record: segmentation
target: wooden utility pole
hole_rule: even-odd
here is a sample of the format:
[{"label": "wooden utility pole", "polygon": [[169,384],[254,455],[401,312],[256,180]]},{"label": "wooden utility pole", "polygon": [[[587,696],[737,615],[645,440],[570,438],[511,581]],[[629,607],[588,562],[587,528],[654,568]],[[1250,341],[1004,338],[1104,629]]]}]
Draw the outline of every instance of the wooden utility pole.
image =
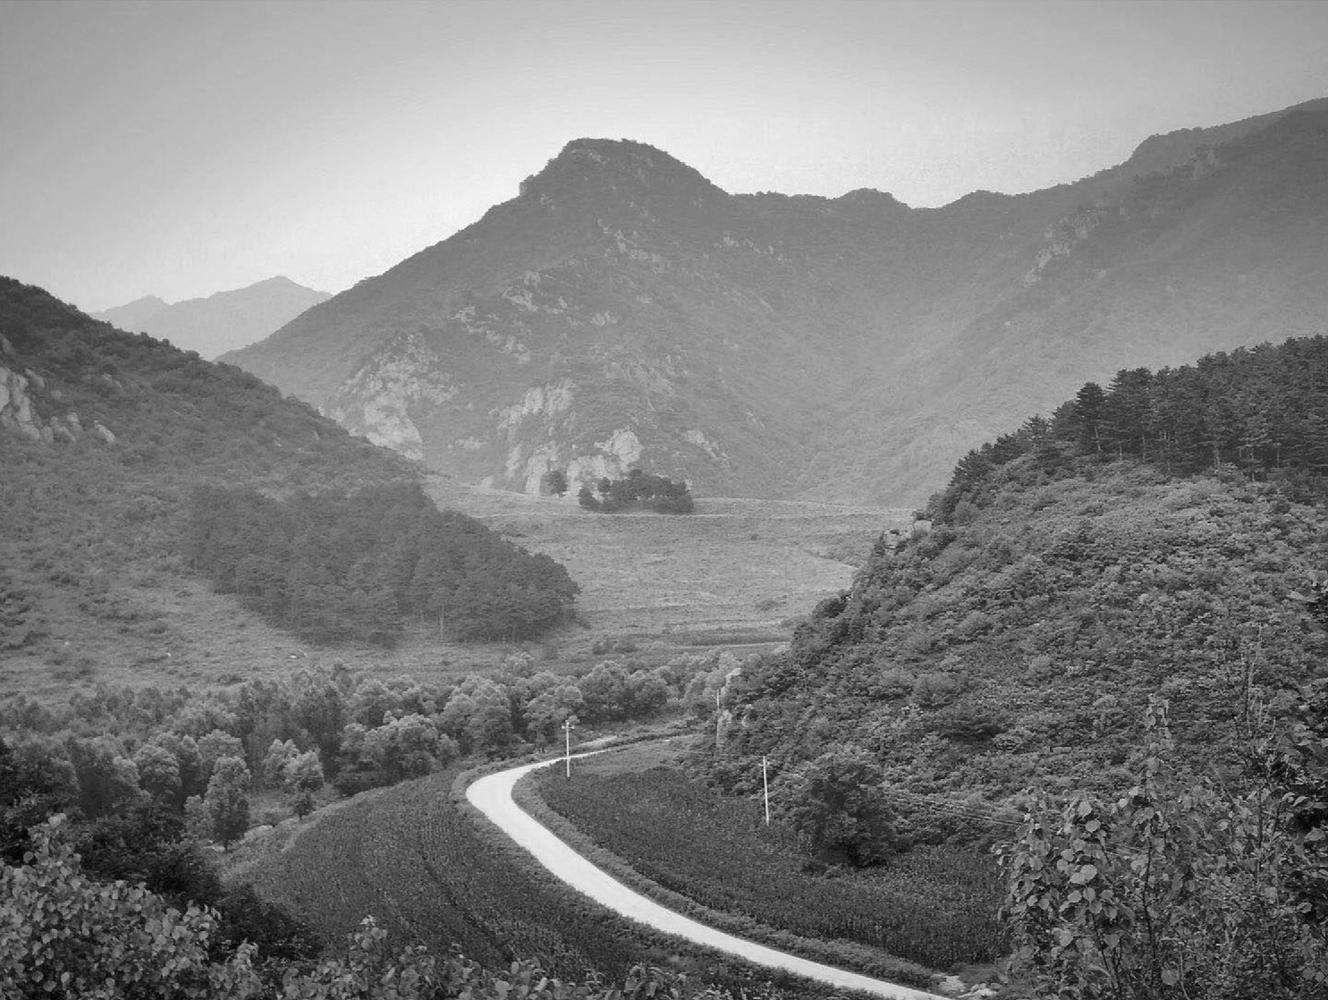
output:
[{"label": "wooden utility pole", "polygon": [[571,718],[570,716],[564,720],[565,742],[565,763],[566,777],[570,779],[570,740]]},{"label": "wooden utility pole", "polygon": [[770,826],[770,810],[767,765],[767,759],[763,754],[762,761],[763,787],[764,797],[765,825]]}]

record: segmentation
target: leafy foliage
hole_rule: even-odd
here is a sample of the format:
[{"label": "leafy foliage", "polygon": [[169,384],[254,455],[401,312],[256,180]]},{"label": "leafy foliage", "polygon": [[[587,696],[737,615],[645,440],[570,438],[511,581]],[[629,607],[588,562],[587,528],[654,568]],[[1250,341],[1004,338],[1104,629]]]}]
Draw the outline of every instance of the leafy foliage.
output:
[{"label": "leafy foliage", "polygon": [[1302,920],[1315,930],[1321,941],[1328,930],[1328,678],[1322,678],[1304,687],[1280,692],[1273,706],[1282,713],[1283,722],[1263,757],[1268,785],[1280,794],[1279,806],[1283,831],[1287,835],[1293,858],[1287,882]]},{"label": "leafy foliage", "polygon": [[1151,694],[1163,693],[1175,707],[1178,758],[1196,768],[1236,769],[1254,698],[1313,676],[1328,645],[1302,603],[1288,598],[1315,578],[1328,556],[1320,508],[1290,500],[1272,484],[1174,478],[1131,461],[1044,478],[1032,464],[1011,463],[971,517],[897,544],[882,538],[846,595],[822,605],[796,632],[789,651],[750,664],[724,688],[720,705],[697,705],[723,732],[711,769],[718,782],[737,791],[765,754],[785,769],[813,759],[835,742],[859,746],[874,754],[901,812],[921,840],[988,837],[1000,832],[1023,787],[1042,783],[1052,790],[1117,787],[1127,782],[1143,745],[1140,721]]},{"label": "leafy foliage", "polygon": [[242,758],[227,756],[218,760],[208,783],[204,803],[210,822],[213,837],[225,848],[241,837],[249,826],[249,802],[247,794],[250,781],[250,772]]},{"label": "leafy foliage", "polygon": [[207,948],[219,925],[216,912],[192,906],[181,912],[142,887],[119,882],[108,885],[83,876],[72,847],[60,838],[60,817],[38,829],[25,865],[0,869],[0,993],[16,998],[77,998],[97,996],[112,1000],[148,997],[242,998],[257,995],[260,984],[252,964],[255,947],[244,944],[221,964],[210,961]]},{"label": "leafy foliage", "polygon": [[544,555],[530,555],[463,514],[439,511],[415,484],[366,488],[348,496],[327,493],[276,500],[249,489],[202,488],[194,492],[188,553],[193,565],[210,576],[220,591],[234,594],[270,620],[316,642],[356,641],[392,644],[408,619],[439,622],[450,635],[463,639],[530,639],[570,618],[578,588],[561,565]]},{"label": "leafy foliage", "polygon": [[857,866],[872,865],[883,861],[908,844],[894,830],[894,815],[880,787],[881,777],[879,767],[869,754],[858,748],[833,748],[810,762],[797,777],[789,791],[787,811],[793,826],[808,840],[812,847],[833,859],[846,858]]},{"label": "leafy foliage", "polygon": [[[1013,842],[1001,852],[1009,887],[1006,911],[1016,938],[1016,962],[1059,996],[1121,1000],[1203,997],[1208,1000],[1318,997],[1328,986],[1328,950],[1324,946],[1322,914],[1298,897],[1297,886],[1304,886],[1304,841],[1287,822],[1299,795],[1267,786],[1234,795],[1206,781],[1188,785],[1170,768],[1165,702],[1152,706],[1146,720],[1153,742],[1135,783],[1112,802],[1084,794],[1070,798],[1059,809],[1045,801],[1028,816]],[[1322,865],[1321,830],[1310,846]]]}]

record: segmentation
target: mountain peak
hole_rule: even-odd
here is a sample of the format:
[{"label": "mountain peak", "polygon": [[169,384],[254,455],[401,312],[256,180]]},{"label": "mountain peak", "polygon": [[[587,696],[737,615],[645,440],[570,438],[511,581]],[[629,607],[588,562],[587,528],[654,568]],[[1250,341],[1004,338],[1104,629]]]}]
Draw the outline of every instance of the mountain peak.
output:
[{"label": "mountain peak", "polygon": [[660,194],[699,196],[724,193],[696,170],[663,151],[639,141],[581,138],[568,142],[557,156],[550,160],[542,170],[522,183],[521,194],[536,197],[596,189],[613,191],[633,198]]},{"label": "mountain peak", "polygon": [[307,291],[316,291],[303,286],[284,275],[277,275],[259,281],[248,287],[251,288],[301,288]]},{"label": "mountain peak", "polygon": [[571,481],[593,481],[638,467],[692,482],[698,495],[790,496],[916,503],[946,478],[963,451],[1127,366],[1159,368],[1265,337],[1320,333],[1328,291],[1321,279],[1328,250],[1314,122],[1289,119],[1296,141],[1258,141],[1238,161],[1225,153],[1201,185],[1196,171],[1165,173],[1140,186],[1126,169],[1023,195],[976,191],[942,208],[909,211],[886,193],[863,188],[840,195],[725,194],[690,167],[644,142],[574,138],[510,199],[467,228],[291,322],[266,342],[226,358],[369,435],[463,481],[535,492],[544,474],[557,467]]},{"label": "mountain peak", "polygon": [[876,213],[902,211],[907,211],[909,207],[889,193],[872,188],[866,187],[852,190],[835,199],[836,203],[842,206]]},{"label": "mountain peak", "polygon": [[283,276],[275,276],[241,288],[222,291],[206,296],[169,303],[151,294],[126,305],[93,314],[94,318],[110,322],[119,328],[146,332],[155,337],[168,339],[179,348],[196,351],[207,359],[262,339],[305,310],[329,298],[327,293],[307,288]]}]

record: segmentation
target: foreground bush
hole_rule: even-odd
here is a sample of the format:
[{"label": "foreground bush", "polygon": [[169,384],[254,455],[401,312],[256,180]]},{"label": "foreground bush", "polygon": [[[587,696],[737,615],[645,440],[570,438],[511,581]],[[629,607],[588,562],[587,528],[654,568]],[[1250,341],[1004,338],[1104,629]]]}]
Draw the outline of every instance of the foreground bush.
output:
[{"label": "foreground bush", "polygon": [[[1328,950],[1323,919],[1328,741],[1302,726],[1291,730],[1303,740],[1272,755],[1274,783],[1247,792],[1231,794],[1208,781],[1185,785],[1170,772],[1165,701],[1151,707],[1146,724],[1155,737],[1136,783],[1113,802],[1079,794],[1057,808],[1046,802],[1028,816],[1015,841],[1001,850],[1008,881],[1006,911],[1015,937],[1015,965],[1055,996],[1128,1000],[1280,998],[1306,1000],[1328,994]],[[1277,773],[1305,775],[1307,767],[1319,769],[1315,788],[1278,786]],[[1323,728],[1322,709],[1328,702],[1321,694],[1316,712]]]}]

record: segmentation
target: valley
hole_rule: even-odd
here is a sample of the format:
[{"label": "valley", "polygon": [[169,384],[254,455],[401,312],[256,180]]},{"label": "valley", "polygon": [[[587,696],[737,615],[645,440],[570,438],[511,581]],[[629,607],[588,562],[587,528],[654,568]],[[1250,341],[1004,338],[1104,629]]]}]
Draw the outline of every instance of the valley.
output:
[{"label": "valley", "polygon": [[575,655],[625,642],[652,656],[719,646],[740,655],[773,648],[789,641],[793,624],[823,599],[846,589],[877,537],[888,531],[909,531],[913,515],[910,509],[723,497],[697,497],[695,513],[689,515],[597,514],[579,509],[574,497],[552,498],[463,485],[436,476],[429,479],[429,494],[442,506],[458,509],[531,551],[546,554],[565,565],[582,589],[576,602],[581,628],[566,628],[552,639],[564,653]]},{"label": "valley", "polygon": [[[632,140],[575,139],[478,222],[334,296],[260,282],[306,310],[220,364],[93,319],[36,287],[0,278],[0,934],[47,933],[11,915],[50,913],[41,886],[78,893],[113,926],[122,878],[152,911],[214,905],[222,938],[190,937],[195,982],[244,975],[245,941],[260,941],[264,999],[301,978],[373,966],[381,982],[407,980],[450,946],[531,988],[483,978],[494,995],[564,1000],[599,975],[681,1000],[694,976],[705,1000],[809,998],[810,988],[624,922],[542,871],[482,818],[496,800],[514,824],[513,801],[632,888],[764,944],[924,989],[942,972],[986,979],[1012,954],[1010,994],[1141,1000],[1317,1000],[1328,983],[1328,527],[1328,283],[1328,104],[1319,100],[1243,122],[1156,137],[1098,175],[1017,196],[979,191],[937,209],[916,209],[866,188],[835,198],[729,193],[660,149]],[[543,758],[568,739],[640,741],[585,762],[572,782],[546,771],[514,786],[518,762]],[[609,512],[613,475],[637,473],[646,498],[687,499],[688,514]],[[429,1000],[470,990],[458,959]],[[165,305],[152,298],[129,304],[121,322]]]}]

